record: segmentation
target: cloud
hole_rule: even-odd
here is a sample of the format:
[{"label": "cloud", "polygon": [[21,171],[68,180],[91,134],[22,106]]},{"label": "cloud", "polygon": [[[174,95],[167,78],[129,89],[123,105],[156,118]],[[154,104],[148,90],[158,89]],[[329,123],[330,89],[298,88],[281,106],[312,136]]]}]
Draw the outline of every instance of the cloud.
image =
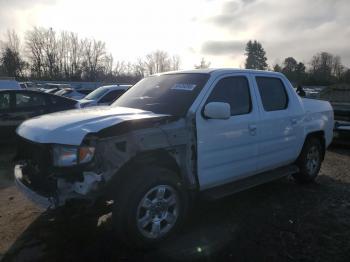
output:
[{"label": "cloud", "polygon": [[242,50],[244,50],[245,42],[237,41],[207,41],[202,45],[201,52],[208,55],[232,55],[242,53]]},{"label": "cloud", "polygon": [[24,21],[28,23],[32,21],[34,17],[28,17],[26,12],[34,9],[40,6],[50,6],[56,4],[58,0],[0,0],[0,33],[4,33],[8,29],[13,29],[17,30]]},{"label": "cloud", "polygon": [[209,22],[213,22],[216,26],[225,27],[232,29],[242,29],[246,28],[246,22],[251,15],[250,10],[254,7],[254,3],[256,3],[256,0],[233,0],[226,2],[224,2],[221,8],[221,13],[215,15],[209,18]]},{"label": "cloud", "polygon": [[[219,12],[211,15],[206,21],[213,26],[226,32],[226,36],[234,41],[236,39],[242,40],[242,35],[245,41],[252,39],[256,39],[261,42],[267,53],[268,58],[272,61],[278,59],[282,60],[286,57],[290,56],[294,56],[300,60],[308,62],[315,53],[322,51],[327,51],[341,56],[345,65],[350,66],[350,58],[348,46],[350,42],[350,17],[348,14],[350,10],[348,0],[316,0],[312,1],[296,0],[231,0],[221,4],[221,8]],[[215,52],[219,55],[226,52],[222,50],[229,50],[229,45],[224,43],[222,47],[227,47],[220,51],[220,45],[216,42],[208,42],[203,45],[203,51],[210,51]],[[240,51],[244,53],[244,46]]]},{"label": "cloud", "polygon": [[58,1],[56,0],[0,0],[0,5],[2,8],[3,9],[16,7],[14,8],[27,8],[32,7],[35,5],[52,5],[56,3]]}]

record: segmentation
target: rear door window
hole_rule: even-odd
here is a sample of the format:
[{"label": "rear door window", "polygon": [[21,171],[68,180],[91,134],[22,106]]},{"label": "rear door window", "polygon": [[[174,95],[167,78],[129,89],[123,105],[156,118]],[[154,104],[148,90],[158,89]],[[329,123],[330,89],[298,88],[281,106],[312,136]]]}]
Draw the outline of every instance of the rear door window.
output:
[{"label": "rear door window", "polygon": [[48,97],[51,105],[56,106],[67,106],[76,104],[76,101],[69,99],[67,99],[63,97],[52,95],[48,96]]},{"label": "rear door window", "polygon": [[264,109],[266,111],[272,111],[283,110],[287,108],[288,106],[288,96],[284,85],[281,79],[273,77],[256,77],[256,81],[258,86],[258,88]]},{"label": "rear door window", "polygon": [[15,98],[15,105],[17,109],[22,109],[40,107],[45,106],[46,104],[45,98],[43,94],[31,93],[27,92],[29,93],[16,93]]}]

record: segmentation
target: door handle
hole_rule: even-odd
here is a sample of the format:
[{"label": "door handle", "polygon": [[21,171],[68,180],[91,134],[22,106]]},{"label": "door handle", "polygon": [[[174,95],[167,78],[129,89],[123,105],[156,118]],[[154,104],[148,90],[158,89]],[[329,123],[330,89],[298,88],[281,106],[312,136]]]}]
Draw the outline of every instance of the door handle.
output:
[{"label": "door handle", "polygon": [[249,124],[248,127],[250,131],[256,131],[257,127],[255,124]]},{"label": "door handle", "polygon": [[248,127],[249,131],[252,136],[255,136],[256,134],[257,126],[254,124],[249,124]]},{"label": "door handle", "polygon": [[293,118],[292,120],[291,118],[291,123],[292,125],[296,125],[298,122],[299,121],[295,118]]}]

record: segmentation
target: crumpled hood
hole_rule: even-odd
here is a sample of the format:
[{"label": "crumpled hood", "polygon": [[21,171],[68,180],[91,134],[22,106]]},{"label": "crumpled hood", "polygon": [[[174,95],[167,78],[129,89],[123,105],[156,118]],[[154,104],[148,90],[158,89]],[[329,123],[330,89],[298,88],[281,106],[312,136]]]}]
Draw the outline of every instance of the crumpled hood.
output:
[{"label": "crumpled hood", "polygon": [[116,107],[104,106],[102,107],[94,107],[76,110],[71,110],[44,115],[30,119],[22,123],[16,130],[17,134],[24,138],[35,142],[44,143],[52,143],[72,145],[80,145],[86,134],[98,132],[103,129],[129,120],[133,120],[160,117],[166,115],[157,114],[147,111],[136,109],[121,107]]}]

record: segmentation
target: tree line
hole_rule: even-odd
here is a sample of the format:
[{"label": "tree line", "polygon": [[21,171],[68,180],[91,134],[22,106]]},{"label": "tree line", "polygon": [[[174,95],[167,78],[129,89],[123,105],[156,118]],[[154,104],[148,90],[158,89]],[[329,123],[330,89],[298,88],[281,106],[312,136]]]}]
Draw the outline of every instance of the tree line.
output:
[{"label": "tree line", "polygon": [[329,85],[339,83],[346,83],[350,84],[350,69],[345,67],[342,63],[340,57],[327,52],[321,52],[314,55],[309,63],[308,67],[303,63],[298,61],[292,57],[285,58],[282,64],[274,64],[270,69],[267,63],[266,53],[261,44],[256,40],[251,40],[246,44],[245,53],[246,59],[245,64],[245,68],[250,69],[267,70],[271,70],[284,73],[291,82],[296,85]]},{"label": "tree line", "polygon": [[[162,72],[178,70],[182,62],[178,55],[170,55],[167,51],[156,50],[133,62],[123,61],[115,61],[111,53],[109,53],[104,42],[93,39],[81,38],[76,33],[64,31],[58,32],[50,28],[35,27],[25,32],[24,41],[21,41],[15,31],[8,31],[4,40],[0,42],[0,76],[14,77],[21,80],[33,79],[38,80],[85,81],[124,82],[134,83],[146,76]],[[286,57],[281,64],[268,65],[266,53],[261,43],[256,40],[248,40],[245,49],[245,69],[271,70],[284,73],[294,85],[328,85],[336,83],[350,83],[350,69],[343,65],[339,56],[326,52],[322,52],[315,54],[307,65],[291,57]],[[202,58],[199,64],[194,65],[195,69],[210,67],[210,62]]]},{"label": "tree line", "polygon": [[145,76],[157,73],[174,70],[178,70],[180,66],[180,57],[177,55],[171,55],[165,51],[159,50],[154,51],[139,59],[134,63],[122,61],[118,61],[114,62],[112,54],[107,51],[105,42],[87,38],[81,39],[76,33],[63,31],[58,33],[51,28],[34,27],[33,29],[26,32],[23,44],[15,31],[8,31],[6,35],[6,39],[0,42],[0,75],[24,79],[49,80],[87,81],[127,82],[132,83],[136,82]]}]

